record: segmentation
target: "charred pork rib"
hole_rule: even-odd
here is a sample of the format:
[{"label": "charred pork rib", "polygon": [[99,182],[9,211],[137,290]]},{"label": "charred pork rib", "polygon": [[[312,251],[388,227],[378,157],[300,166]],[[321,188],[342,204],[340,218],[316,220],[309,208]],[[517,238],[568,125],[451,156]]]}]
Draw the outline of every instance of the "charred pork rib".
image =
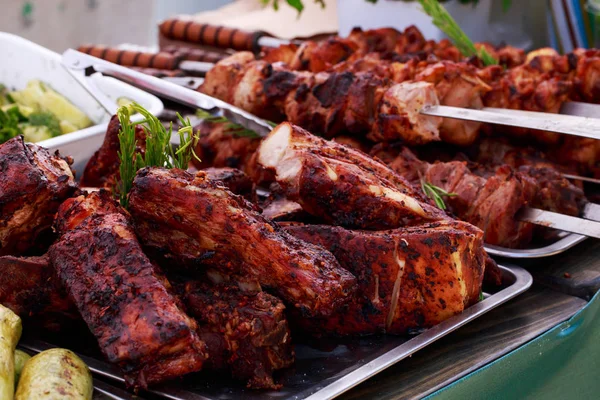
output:
[{"label": "charred pork rib", "polygon": [[258,148],[257,161],[260,166],[274,173],[277,181],[285,191],[288,198],[301,204],[304,210],[329,222],[344,226],[368,229],[388,229],[423,222],[448,218],[442,211],[431,205],[411,184],[388,167],[361,152],[337,143],[323,140],[298,127],[288,123],[282,123],[274,129]]},{"label": "charred pork rib", "polygon": [[52,331],[60,330],[64,325],[80,319],[77,310],[61,286],[46,256],[38,257],[24,257],[2,256],[0,260],[0,274],[5,278],[0,281],[0,304],[9,308],[23,319],[36,325]]},{"label": "charred pork rib", "polygon": [[255,203],[257,202],[256,197],[255,185],[248,175],[247,175],[241,170],[233,168],[221,167],[223,168],[207,168],[203,170],[207,175],[208,179],[219,182],[233,193],[243,197],[247,200]]},{"label": "charred pork rib", "polygon": [[45,149],[33,144],[25,144],[22,136],[11,139],[0,146],[0,168],[2,175],[0,182],[0,255],[10,255],[23,254],[36,245],[36,240],[50,228],[55,214],[62,201],[73,195],[77,188],[72,171],[69,166],[69,162],[56,154],[52,155]]},{"label": "charred pork rib", "polygon": [[248,388],[258,389],[277,389],[282,386],[274,383],[272,375],[274,371],[288,367],[294,363],[294,355],[289,328],[284,312],[285,307],[279,299],[264,292],[252,293],[244,293],[236,285],[224,283],[216,285],[198,281],[187,281],[180,290],[182,298],[189,312],[199,323],[199,336],[207,343],[209,355],[206,368],[221,370],[229,369],[235,378],[247,381]]},{"label": "charred pork rib", "polygon": [[138,171],[130,195],[130,211],[135,221],[136,231],[143,244],[150,249],[189,268],[217,267],[229,272],[245,274],[258,280],[260,284],[276,293],[291,306],[301,309],[306,315],[328,315],[348,300],[355,287],[355,278],[348,272],[340,267],[333,255],[319,247],[310,245],[295,238],[283,231],[275,224],[260,215],[250,203],[226,190],[223,186],[208,179],[206,173],[201,171],[194,175],[182,170],[145,169]]},{"label": "charred pork rib", "polygon": [[179,308],[175,299],[168,292],[153,266],[141,249],[127,215],[105,190],[68,200],[60,208],[56,221],[56,228],[62,237],[50,248],[49,258],[59,277],[108,360],[123,368],[128,385],[141,387],[200,370],[207,356],[206,344],[196,335],[196,323]]},{"label": "charred pork rib", "polygon": [[[104,140],[99,150],[97,150],[87,163],[81,179],[81,185],[89,187],[112,188],[119,179],[119,167],[120,163],[118,153],[120,148],[119,133],[121,126],[117,116],[115,114],[111,119],[108,125]],[[145,132],[141,126],[136,126],[135,130],[135,134],[137,142],[137,152],[143,154],[145,147]]]},{"label": "charred pork rib", "polygon": [[332,252],[341,264],[357,277],[358,290],[353,302],[329,318],[299,318],[294,321],[311,332],[319,334],[350,335],[380,333],[404,334],[408,331],[430,327],[460,312],[477,301],[481,289],[486,255],[483,249],[483,232],[467,223],[456,221],[444,221],[386,231],[368,231],[348,230],[340,227],[320,225],[289,225],[284,228],[298,238],[324,247]]}]

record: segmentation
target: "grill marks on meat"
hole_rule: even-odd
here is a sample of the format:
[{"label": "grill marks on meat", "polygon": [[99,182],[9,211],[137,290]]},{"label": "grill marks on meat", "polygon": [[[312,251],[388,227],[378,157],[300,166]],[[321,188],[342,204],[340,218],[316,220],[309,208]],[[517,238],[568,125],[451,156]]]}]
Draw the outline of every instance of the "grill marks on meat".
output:
[{"label": "grill marks on meat", "polygon": [[441,210],[429,204],[413,186],[385,165],[358,151],[334,142],[329,142],[312,135],[303,129],[288,123],[283,123],[276,127],[262,143],[257,152],[257,161],[260,166],[275,173],[277,182],[281,185],[289,199],[297,202],[309,213],[330,222],[344,226],[368,229],[380,229],[393,228],[429,220],[438,220],[448,218]]},{"label": "grill marks on meat", "polygon": [[0,260],[0,274],[5,277],[0,282],[0,304],[9,308],[23,319],[53,331],[60,330],[64,323],[72,322],[80,319],[77,310],[64,291],[55,275],[53,268],[49,265],[47,256],[35,257],[24,257],[2,256]]},{"label": "grill marks on meat", "polygon": [[251,179],[241,170],[232,168],[206,168],[204,171],[209,179],[220,183],[233,193],[241,196],[251,202],[256,203],[256,193],[255,186]]},{"label": "grill marks on meat", "polygon": [[143,252],[136,238],[128,216],[105,190],[68,200],[60,207],[55,226],[62,237],[50,248],[49,258],[60,279],[108,360],[124,369],[127,385],[144,388],[148,385],[200,370],[207,355],[205,345],[195,333],[196,323],[184,314],[163,284],[164,279],[156,274],[153,266]]},{"label": "grill marks on meat", "polygon": [[52,155],[45,149],[33,144],[25,144],[21,135],[0,145],[0,169],[2,176],[0,183],[0,255],[15,255],[22,254],[35,247],[38,238],[50,228],[55,214],[61,202],[73,195],[77,188],[68,160],[61,158],[58,153]]},{"label": "grill marks on meat", "polygon": [[[120,178],[119,171],[119,167],[120,163],[118,153],[120,149],[119,134],[121,127],[117,116],[114,114],[109,123],[102,145],[89,160],[84,170],[81,180],[81,185],[85,187],[113,188]],[[135,133],[137,144],[136,151],[142,155],[145,151],[145,144],[146,136],[142,126],[135,126]]]},{"label": "grill marks on meat", "polygon": [[396,150],[379,146],[373,149],[373,154],[381,159],[397,172],[413,182],[423,176],[425,181],[457,195],[443,199],[452,212],[460,218],[484,230],[486,243],[508,247],[524,247],[532,240],[534,226],[518,221],[514,217],[522,207],[531,206],[570,215],[578,215],[586,201],[585,197],[581,189],[571,183],[547,163],[542,163],[538,166],[532,165],[519,165],[516,158],[510,157],[506,159],[516,161],[516,169],[504,163],[492,169],[483,168],[479,165],[460,161],[427,163],[418,159],[409,149],[403,148]]},{"label": "grill marks on meat", "polygon": [[227,124],[222,123],[203,122],[194,128],[199,135],[198,142],[195,148],[195,153],[201,161],[192,157],[192,163],[199,169],[204,169],[209,167],[222,168],[235,168],[241,170],[251,177],[254,177],[254,171],[252,157],[260,142],[260,138],[240,137],[226,133]]},{"label": "grill marks on meat", "polygon": [[205,367],[217,370],[229,369],[234,377],[247,382],[247,387],[255,389],[278,389],[282,387],[273,381],[273,372],[292,365],[294,361],[294,354],[289,327],[284,313],[285,307],[279,299],[264,292],[252,293],[244,293],[237,286],[230,284],[214,285],[198,281],[185,282],[182,298],[190,313],[199,323],[199,335],[208,345],[209,358]]},{"label": "grill marks on meat", "polygon": [[136,223],[136,232],[145,246],[163,256],[191,269],[196,269],[202,266],[212,266],[232,273],[243,274],[257,279],[262,286],[273,291],[290,305],[299,309],[306,315],[327,315],[346,302],[354,289],[355,278],[341,267],[329,252],[296,239],[280,229],[277,225],[261,216],[250,203],[231,193],[218,184],[210,181],[202,171],[194,175],[181,170],[143,169],[138,172],[130,196],[130,211]]},{"label": "grill marks on meat", "polygon": [[[223,100],[264,118],[281,121],[285,119],[329,138],[345,130],[357,135],[367,135],[372,140],[403,140],[409,143],[420,144],[439,139],[437,131],[443,119],[422,115],[418,112],[422,106],[438,104],[434,84],[423,82],[416,84],[410,82],[394,84],[389,79],[376,76],[369,72],[324,72],[318,73],[286,71],[283,64],[267,64],[263,61],[256,61],[246,56],[234,55],[236,60],[242,60],[234,64],[232,60],[225,60],[208,72],[200,91]],[[238,79],[223,81],[227,69],[238,75]],[[413,68],[407,68],[404,80],[414,77]],[[232,85],[226,90],[222,90],[218,85]]]},{"label": "grill marks on meat", "polygon": [[483,249],[483,232],[469,224],[457,221],[444,221],[394,230],[373,232],[369,231],[348,230],[340,227],[319,225],[296,225],[286,226],[286,230],[301,239],[324,247],[334,254],[342,266],[357,276],[358,290],[353,302],[328,318],[294,320],[301,326],[314,333],[323,334],[350,335],[380,333],[404,334],[411,331],[430,327],[460,312],[477,301],[482,282],[486,255]]}]

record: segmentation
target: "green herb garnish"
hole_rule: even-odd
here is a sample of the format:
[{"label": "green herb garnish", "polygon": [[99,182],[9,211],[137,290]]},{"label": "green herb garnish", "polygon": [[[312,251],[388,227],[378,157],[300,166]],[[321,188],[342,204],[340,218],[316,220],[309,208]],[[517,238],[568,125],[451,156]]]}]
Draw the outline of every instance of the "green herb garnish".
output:
[{"label": "green herb garnish", "polygon": [[[234,123],[230,122],[226,117],[222,116],[215,116],[204,110],[198,109],[195,115],[205,121],[212,123],[222,123],[227,124],[224,133],[235,136],[240,137],[257,138],[261,137],[254,131],[246,128],[241,125]],[[273,122],[267,121],[273,127],[277,125]]]},{"label": "green herb garnish", "polygon": [[[136,174],[139,169],[146,167],[155,167],[187,169],[192,157],[199,159],[194,152],[194,148],[197,143],[198,137],[194,133],[189,119],[185,119],[178,113],[177,115],[182,126],[177,131],[180,141],[179,148],[175,151],[170,141],[173,131],[173,126],[171,122],[168,131],[159,119],[137,103],[132,103],[118,108],[117,115],[122,128],[119,133],[120,149],[118,153],[120,164],[120,180],[118,187],[121,205],[127,209],[128,203],[128,194],[131,188]],[[141,125],[146,134],[145,151],[143,155],[136,151],[137,144],[135,136],[136,125]],[[136,123],[130,122],[130,116],[136,112],[144,117],[143,121]]]},{"label": "green herb garnish", "polygon": [[5,111],[0,108],[0,143],[3,143],[8,140],[19,135],[23,134],[21,127],[19,125],[21,114],[16,106]]},{"label": "green herb garnish", "polygon": [[421,179],[421,187],[426,196],[434,200],[437,207],[443,210],[447,208],[445,203],[443,197],[454,197],[458,195],[455,193],[450,193],[439,187],[427,182],[423,179]]},{"label": "green herb garnish", "polygon": [[483,301],[484,299],[483,291],[481,290],[480,289],[479,300],[479,301]]},{"label": "green herb garnish", "polygon": [[436,0],[418,0],[422,7],[424,12],[428,14],[432,19],[434,24],[447,35],[448,35],[454,44],[465,57],[477,56],[483,61],[485,65],[494,65],[498,64],[498,60],[493,57],[492,55],[482,48],[478,50],[470,39],[443,6]]}]

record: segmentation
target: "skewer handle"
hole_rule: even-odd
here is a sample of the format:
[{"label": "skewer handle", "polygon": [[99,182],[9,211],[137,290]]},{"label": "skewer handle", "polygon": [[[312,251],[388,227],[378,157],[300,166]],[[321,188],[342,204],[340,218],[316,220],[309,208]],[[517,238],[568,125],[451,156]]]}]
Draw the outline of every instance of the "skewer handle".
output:
[{"label": "skewer handle", "polygon": [[156,69],[165,70],[176,70],[183,57],[179,55],[170,54],[165,52],[153,53],[148,53],[129,50],[124,50],[103,46],[95,45],[79,46],[78,51],[124,66]]},{"label": "skewer handle", "polygon": [[228,54],[194,48],[183,47],[172,45],[166,47],[161,49],[162,52],[166,52],[183,58],[183,60],[206,62],[212,63],[216,63],[224,58],[228,56]]},{"label": "skewer handle", "polygon": [[200,23],[189,20],[169,19],[161,23],[159,27],[160,33],[167,38],[175,40],[184,41],[221,48],[230,48],[239,51],[259,51],[259,46],[258,41],[266,33],[258,31],[252,32],[239,29]]}]

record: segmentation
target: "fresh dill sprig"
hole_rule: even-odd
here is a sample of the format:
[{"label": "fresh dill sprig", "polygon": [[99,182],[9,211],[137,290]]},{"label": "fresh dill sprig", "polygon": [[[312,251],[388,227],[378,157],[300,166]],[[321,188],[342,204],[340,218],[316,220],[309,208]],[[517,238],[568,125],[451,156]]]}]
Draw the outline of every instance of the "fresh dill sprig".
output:
[{"label": "fresh dill sprig", "polygon": [[[192,157],[199,159],[194,152],[194,148],[199,138],[194,133],[189,119],[184,119],[179,113],[177,115],[182,126],[177,131],[180,141],[180,147],[175,151],[170,141],[173,130],[172,122],[167,130],[160,120],[143,107],[136,103],[121,106],[117,111],[117,116],[121,125],[121,129],[119,133],[120,149],[118,153],[120,164],[119,170],[120,178],[118,189],[121,205],[127,209],[128,203],[128,194],[133,184],[133,181],[138,170],[145,167],[157,167],[187,169]],[[146,134],[145,151],[143,155],[136,151],[137,145],[135,134],[136,125],[141,125]],[[136,123],[130,122],[130,116],[136,112],[144,117],[143,121]]]},{"label": "fresh dill sprig", "polygon": [[424,12],[428,14],[432,19],[434,24],[447,35],[448,35],[454,44],[465,57],[477,56],[483,61],[485,65],[497,65],[499,61],[495,58],[483,48],[478,50],[470,39],[443,6],[436,0],[418,0],[422,7]]},{"label": "fresh dill sprig", "polygon": [[458,194],[454,193],[450,193],[441,188],[430,183],[421,178],[421,187],[426,196],[432,199],[435,203],[437,207],[443,210],[447,208],[445,203],[443,197],[454,197]]},{"label": "fresh dill sprig", "polygon": [[120,178],[118,185],[118,191],[121,205],[126,209],[128,206],[128,199],[127,195],[131,188],[138,167],[135,152],[136,148],[135,125],[130,122],[130,111],[128,107],[123,106],[117,110],[117,114],[121,127],[118,136],[120,144],[120,148],[118,155],[120,162],[119,168]]},{"label": "fresh dill sprig", "polygon": [[[200,118],[205,121],[212,123],[224,123],[226,124],[224,133],[235,136],[240,137],[257,138],[261,137],[254,131],[246,128],[241,125],[231,122],[227,118],[223,116],[217,116],[213,115],[207,111],[200,109],[196,110],[196,116]],[[268,120],[269,125],[276,126],[277,124]]]}]

